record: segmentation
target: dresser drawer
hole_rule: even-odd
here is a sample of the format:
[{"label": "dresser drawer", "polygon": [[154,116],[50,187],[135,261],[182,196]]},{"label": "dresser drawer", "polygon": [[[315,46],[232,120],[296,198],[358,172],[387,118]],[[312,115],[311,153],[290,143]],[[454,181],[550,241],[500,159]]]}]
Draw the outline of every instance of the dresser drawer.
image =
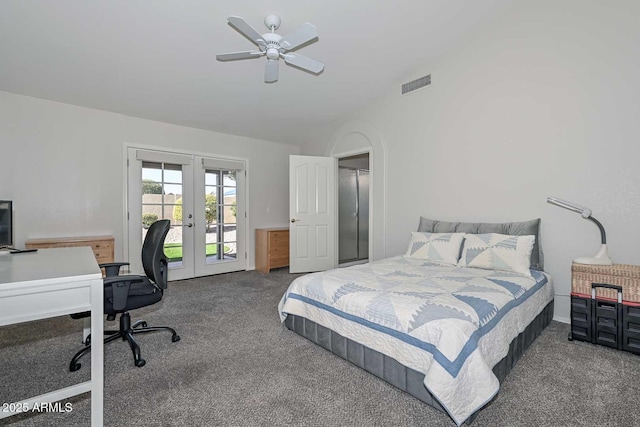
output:
[{"label": "dresser drawer", "polygon": [[289,249],[288,242],[283,242],[287,244],[274,244],[270,246],[269,255],[270,258],[278,258],[287,257],[288,259],[289,253]]},{"label": "dresser drawer", "polygon": [[289,239],[289,232],[287,231],[274,231],[269,234],[269,239],[272,244],[277,245],[287,245],[288,247]]},{"label": "dresser drawer", "polygon": [[97,241],[92,243],[91,246],[95,253],[96,252],[102,251],[105,253],[110,252],[108,251],[113,251],[114,247],[113,240],[100,240],[102,241]]},{"label": "dresser drawer", "polygon": [[289,265],[289,258],[287,255],[286,257],[274,258],[271,260],[270,265],[271,268],[277,268],[284,267]]},{"label": "dresser drawer", "polygon": [[98,264],[111,263],[113,262],[113,257],[111,256],[104,256],[100,254],[95,254]]}]

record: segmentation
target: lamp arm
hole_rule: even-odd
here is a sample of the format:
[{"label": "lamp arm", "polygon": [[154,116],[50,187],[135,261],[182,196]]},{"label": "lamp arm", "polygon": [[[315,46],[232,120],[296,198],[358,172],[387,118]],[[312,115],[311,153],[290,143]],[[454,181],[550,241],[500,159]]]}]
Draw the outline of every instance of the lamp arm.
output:
[{"label": "lamp arm", "polygon": [[606,244],[606,233],[604,228],[602,224],[596,219],[590,216],[585,219],[587,219],[591,221],[597,225],[600,231],[601,235],[601,242],[602,244]]}]

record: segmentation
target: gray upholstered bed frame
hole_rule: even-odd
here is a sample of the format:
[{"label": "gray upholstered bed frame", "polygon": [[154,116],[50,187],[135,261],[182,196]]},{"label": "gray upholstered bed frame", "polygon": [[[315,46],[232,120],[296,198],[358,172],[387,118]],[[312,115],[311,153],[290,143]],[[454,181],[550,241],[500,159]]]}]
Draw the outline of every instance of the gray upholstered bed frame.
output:
[{"label": "gray upholstered bed frame", "polygon": [[[286,327],[361,368],[371,373],[433,407],[445,413],[446,411],[424,386],[424,375],[377,351],[348,339],[333,331],[303,317],[289,314],[285,321]],[[501,383],[524,352],[550,322],[553,316],[553,299],[534,320],[528,325],[526,329],[511,342],[507,356],[494,366],[493,371]],[[478,410],[466,421],[469,425],[476,418]]]}]

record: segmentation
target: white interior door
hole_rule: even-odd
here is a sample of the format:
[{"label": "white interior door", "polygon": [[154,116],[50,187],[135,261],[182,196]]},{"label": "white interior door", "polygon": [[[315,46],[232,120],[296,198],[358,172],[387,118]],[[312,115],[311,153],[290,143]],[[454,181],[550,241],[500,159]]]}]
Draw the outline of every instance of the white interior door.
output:
[{"label": "white interior door", "polygon": [[246,223],[245,192],[246,170],[244,161],[211,158],[199,156],[133,148],[128,148],[128,218],[127,222],[128,246],[128,256],[131,272],[142,273],[141,248],[148,226],[157,219],[170,219],[171,227],[166,239],[164,251],[169,261],[169,280],[178,280],[245,269],[246,259]]},{"label": "white interior door", "polygon": [[290,156],[290,272],[295,273],[327,270],[335,267],[335,191],[336,159],[328,157],[300,156]]}]

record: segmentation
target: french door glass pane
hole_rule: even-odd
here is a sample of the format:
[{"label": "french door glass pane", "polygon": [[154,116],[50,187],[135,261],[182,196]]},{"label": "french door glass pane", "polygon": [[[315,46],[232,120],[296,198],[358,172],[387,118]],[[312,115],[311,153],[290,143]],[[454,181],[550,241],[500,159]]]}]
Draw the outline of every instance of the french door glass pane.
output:
[{"label": "french door glass pane", "polygon": [[206,231],[206,263],[209,264],[222,261],[237,259],[237,241],[236,218],[237,197],[236,190],[236,171],[230,171],[207,169],[205,173],[205,216],[207,224]]},{"label": "french door glass pane", "polygon": [[144,240],[149,226],[154,222],[160,219],[169,219],[171,223],[170,229],[165,240],[164,252],[168,259],[171,267],[182,267],[182,197],[183,191],[182,178],[182,165],[176,164],[146,162],[142,161],[142,208],[143,218],[142,239]]}]

